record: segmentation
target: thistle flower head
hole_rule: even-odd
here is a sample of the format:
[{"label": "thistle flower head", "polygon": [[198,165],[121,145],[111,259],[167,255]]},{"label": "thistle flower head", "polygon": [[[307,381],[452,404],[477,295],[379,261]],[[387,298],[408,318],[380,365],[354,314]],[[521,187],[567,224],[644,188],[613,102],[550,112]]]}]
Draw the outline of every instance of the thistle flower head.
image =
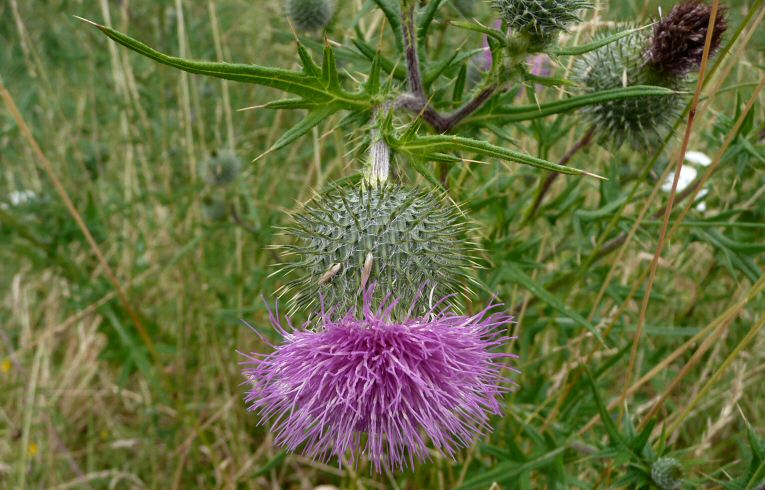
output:
[{"label": "thistle flower head", "polygon": [[355,466],[363,453],[375,470],[412,468],[416,460],[428,460],[428,439],[436,450],[453,459],[458,449],[472,444],[477,437],[490,431],[489,415],[501,413],[500,396],[509,389],[506,371],[511,355],[493,351],[505,341],[511,318],[490,307],[472,316],[459,316],[444,310],[401,322],[392,321],[389,315],[396,301],[373,310],[369,288],[361,320],[352,311],[335,320],[330,313],[322,312],[323,330],[283,328],[275,314],[270,319],[285,341],[267,355],[254,353],[248,356],[243,373],[252,386],[245,397],[250,409],[262,417],[260,424],[270,420],[276,443],[292,451],[301,450],[306,456],[323,461],[336,456]]},{"label": "thistle flower head", "polygon": [[674,458],[668,457],[661,457],[651,465],[651,477],[655,484],[662,490],[676,490],[682,488],[682,466],[679,461]]},{"label": "thistle flower head", "polygon": [[528,35],[535,39],[542,45],[554,40],[559,32],[565,30],[569,24],[580,22],[579,12],[584,9],[592,8],[592,4],[586,0],[492,0],[492,4],[509,27],[515,31]]},{"label": "thistle flower head", "polygon": [[[589,106],[584,109],[585,114],[598,129],[602,143],[609,142],[618,148],[625,142],[635,149],[656,147],[663,139],[679,112],[683,100],[679,95],[646,96],[638,98],[618,99]],[[590,92],[640,85],[658,85],[679,90],[682,82],[674,77],[663,77],[653,70],[646,69],[645,50],[650,41],[650,34],[643,31],[638,31],[586,54],[576,61],[575,70],[575,78]]]},{"label": "thistle flower head", "polygon": [[324,30],[332,19],[336,10],[336,0],[285,0],[285,12],[297,30],[304,32],[314,32]]},{"label": "thistle flower head", "polygon": [[228,150],[223,150],[218,152],[213,152],[210,157],[203,162],[202,171],[203,178],[207,184],[212,185],[221,186],[226,185],[234,181],[241,172],[241,161],[234,151]]},{"label": "thistle flower head", "polygon": [[[383,299],[382,291],[395,291],[398,297],[409,303],[424,285],[437,298],[464,291],[469,274],[469,245],[462,236],[466,230],[458,208],[442,194],[385,183],[374,187],[366,185],[334,187],[307,204],[296,215],[287,232],[293,243],[280,248],[295,259],[283,265],[283,270],[294,277],[284,288],[293,309],[315,310],[321,295],[325,302],[340,311],[362,306],[364,289],[374,282],[379,286],[371,301],[377,307]],[[402,305],[396,305],[392,313],[393,318],[401,318],[407,311]],[[419,305],[417,315],[425,312],[425,305]],[[450,296],[449,303],[455,305],[456,299]]]},{"label": "thistle flower head", "polygon": [[[698,69],[701,62],[712,11],[712,7],[696,0],[692,0],[675,6],[666,17],[659,20],[654,27],[652,40],[646,55],[649,64],[658,71],[678,77],[682,77]],[[725,8],[720,8],[716,15],[713,28],[710,47],[710,56],[716,53],[721,43],[723,35],[727,28],[726,12]]]}]

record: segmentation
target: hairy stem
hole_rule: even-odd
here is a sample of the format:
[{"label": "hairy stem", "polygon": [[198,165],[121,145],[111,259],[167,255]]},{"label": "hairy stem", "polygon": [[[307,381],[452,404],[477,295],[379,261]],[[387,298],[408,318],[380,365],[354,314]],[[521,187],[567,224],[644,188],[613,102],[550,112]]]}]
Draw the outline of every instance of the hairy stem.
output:
[{"label": "hairy stem", "polygon": [[412,0],[404,6],[403,15],[403,24],[405,51],[407,67],[407,73],[410,93],[423,100],[425,99],[425,94],[417,46],[417,38],[414,18],[416,5]]},{"label": "hairy stem", "polygon": [[390,157],[391,155],[390,148],[377,129],[372,129],[371,134],[372,141],[369,152],[369,161],[367,171],[365,174],[365,179],[368,184],[374,187],[387,181],[389,177],[390,167]]},{"label": "hairy stem", "polygon": [[481,90],[475,97],[450,114],[443,115],[430,105],[424,86],[417,45],[417,34],[415,24],[415,14],[416,2],[408,1],[403,4],[403,31],[407,69],[407,77],[410,94],[399,102],[399,106],[420,115],[433,129],[440,133],[449,132],[463,120],[475,112],[494,95],[498,87],[494,84]]}]

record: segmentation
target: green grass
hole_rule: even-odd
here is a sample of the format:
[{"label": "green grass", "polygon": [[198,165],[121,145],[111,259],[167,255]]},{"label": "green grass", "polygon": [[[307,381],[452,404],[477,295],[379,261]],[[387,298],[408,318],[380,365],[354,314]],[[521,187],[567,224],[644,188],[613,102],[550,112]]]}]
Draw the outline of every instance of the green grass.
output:
[{"label": "green grass", "polygon": [[[536,215],[526,215],[546,171],[496,160],[447,166],[450,195],[474,220],[484,268],[477,273],[484,286],[468,307],[474,311],[496,294],[518,318],[511,350],[520,356],[519,390],[506,398],[506,416],[494,418],[494,432],[450,462],[437,455],[413,471],[394,476],[315,462],[281,451],[256,416],[245,411],[239,352],[267,350],[240,318],[275,340],[266,309],[284,278],[269,276],[279,259],[272,249],[290,210],[330,182],[355,175],[361,167],[361,133],[343,127],[338,113],[292,145],[256,159],[305,116],[300,111],[244,110],[283,97],[275,90],[189,75],[158,65],[114,44],[72,14],[107,23],[170,54],[296,68],[293,39],[277,1],[203,1],[11,0],[0,3],[0,79],[126,295],[122,298],[6,103],[0,104],[0,216],[0,488],[310,488],[326,483],[341,488],[491,488],[612,488],[628,476],[645,473],[652,458],[666,453],[683,462],[685,488],[714,488],[752,473],[749,489],[765,477],[763,467],[749,464],[765,436],[765,332],[764,259],[765,187],[764,100],[761,92],[719,161],[717,155],[764,74],[763,1],[730,1],[730,47],[704,88],[689,146],[715,158],[703,212],[694,205],[665,242],[633,363],[630,353],[669,194],[654,190],[681,148],[685,119],[660,155],[593,147],[574,156],[571,166],[607,177],[607,181],[561,174]],[[540,119],[480,134],[492,143],[556,162],[588,129],[572,114]],[[214,150],[235,147],[246,169],[229,187],[213,188],[203,182],[199,168]],[[373,46],[384,18],[361,0],[349,0],[328,38],[348,44],[357,14]],[[658,2],[603,2],[570,44],[587,41],[593,17],[642,23]],[[439,21],[431,48],[439,59],[455,49],[480,47],[480,35],[466,30],[452,31]],[[401,158],[393,169],[404,180],[431,185]],[[222,220],[210,220],[205,205],[215,199],[226,208]],[[11,204],[12,193],[30,189],[36,196],[24,204]],[[688,199],[676,204],[669,229],[678,223]],[[556,101],[559,91],[547,88],[539,101]],[[624,234],[630,237],[623,246],[602,247]],[[628,380],[639,385],[619,404]],[[595,341],[589,329],[596,328],[605,343]],[[595,418],[610,406],[606,424]],[[632,446],[645,426],[643,445]],[[341,68],[353,65],[340,54]],[[442,15],[456,17],[448,5]]]}]

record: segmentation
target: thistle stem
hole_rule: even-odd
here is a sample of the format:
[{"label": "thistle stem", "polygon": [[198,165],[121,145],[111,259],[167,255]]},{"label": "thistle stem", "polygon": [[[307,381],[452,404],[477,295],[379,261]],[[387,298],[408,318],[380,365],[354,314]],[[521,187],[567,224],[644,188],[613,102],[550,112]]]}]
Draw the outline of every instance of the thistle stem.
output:
[{"label": "thistle stem", "polygon": [[420,65],[417,44],[417,39],[414,19],[415,15],[416,3],[411,1],[405,3],[403,14],[403,30],[409,88],[410,92],[421,100],[425,100],[425,94]]},{"label": "thistle stem", "polygon": [[384,183],[388,180],[390,171],[390,161],[391,153],[390,148],[383,138],[379,130],[375,128],[371,132],[372,141],[370,145],[369,154],[369,160],[364,178],[367,184],[374,187]]},{"label": "thistle stem", "polygon": [[452,113],[443,115],[430,105],[424,86],[418,51],[415,23],[415,16],[416,2],[411,1],[404,2],[402,24],[407,67],[407,76],[410,94],[399,102],[399,106],[420,115],[433,129],[440,133],[448,133],[463,120],[475,112],[494,95],[498,88],[495,83],[483,89],[474,97]]}]

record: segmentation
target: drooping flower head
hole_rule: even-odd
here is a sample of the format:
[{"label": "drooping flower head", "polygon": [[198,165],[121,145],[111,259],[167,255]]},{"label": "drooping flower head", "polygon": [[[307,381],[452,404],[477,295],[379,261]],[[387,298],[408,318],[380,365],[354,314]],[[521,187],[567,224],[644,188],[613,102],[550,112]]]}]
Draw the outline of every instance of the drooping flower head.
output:
[{"label": "drooping flower head", "polygon": [[391,321],[389,316],[396,302],[374,309],[370,308],[371,287],[365,294],[366,300],[360,320],[352,311],[336,319],[329,311],[321,314],[322,329],[283,327],[276,313],[270,319],[284,340],[269,354],[253,353],[247,356],[243,373],[252,386],[245,397],[250,410],[259,413],[262,423],[269,421],[278,444],[318,460],[347,458],[349,464],[356,465],[363,454],[375,470],[413,468],[415,460],[428,460],[428,442],[447,457],[454,458],[458,449],[472,444],[477,437],[490,431],[489,416],[502,413],[501,395],[511,388],[507,375],[509,359],[516,356],[500,352],[498,348],[507,340],[507,329],[512,319],[491,306],[472,316],[463,316],[433,309],[424,316],[401,322]]}]

